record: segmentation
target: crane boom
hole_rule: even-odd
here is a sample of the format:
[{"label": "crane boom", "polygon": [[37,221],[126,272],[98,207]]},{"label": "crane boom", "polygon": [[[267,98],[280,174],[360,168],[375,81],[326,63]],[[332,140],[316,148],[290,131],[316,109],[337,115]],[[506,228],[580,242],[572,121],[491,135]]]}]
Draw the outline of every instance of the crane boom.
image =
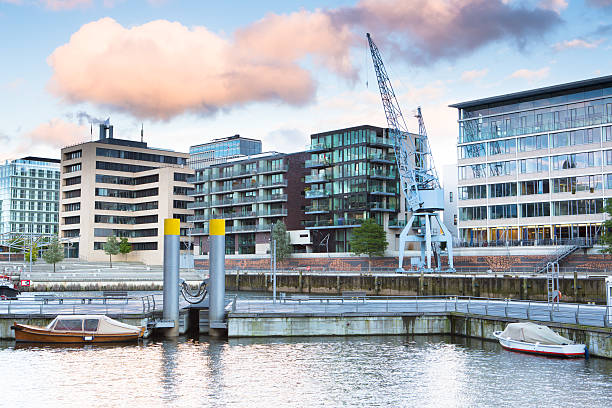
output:
[{"label": "crane boom", "polygon": [[[387,73],[378,48],[368,32],[367,38],[377,79],[382,102],[393,144],[402,192],[406,200],[406,210],[413,212],[410,219],[400,235],[399,260],[399,271],[402,267],[406,241],[419,242],[421,247],[421,261],[418,267],[423,269],[426,261],[428,270],[431,270],[431,255],[435,252],[438,256],[438,270],[440,266],[438,243],[447,242],[449,269],[454,271],[452,252],[452,238],[447,228],[440,220],[438,212],[443,209],[443,192],[436,171],[420,106],[415,115],[419,124],[419,135],[410,134],[407,127],[389,77]],[[416,235],[410,233],[416,223]]]}]

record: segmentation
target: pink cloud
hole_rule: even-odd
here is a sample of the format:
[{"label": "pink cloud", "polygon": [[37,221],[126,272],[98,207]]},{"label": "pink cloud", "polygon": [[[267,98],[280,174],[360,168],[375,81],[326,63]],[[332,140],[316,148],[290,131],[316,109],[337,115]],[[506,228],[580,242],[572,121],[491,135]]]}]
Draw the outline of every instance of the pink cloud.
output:
[{"label": "pink cloud", "polygon": [[[279,101],[295,105],[307,103],[314,96],[315,84],[309,72],[298,65],[299,60],[312,53],[326,65],[344,74],[349,74],[348,47],[322,44],[318,47],[314,39],[294,43],[275,38],[288,28],[272,14],[248,29],[238,33],[236,42],[221,37],[202,27],[187,28],[179,23],[160,20],[126,29],[111,18],[105,18],[85,25],[73,35],[68,43],[56,49],[47,60],[54,71],[49,87],[52,92],[71,102],[87,101],[129,112],[138,117],[167,119],[188,111],[206,114],[254,101]],[[303,19],[297,18],[292,34],[301,28],[319,27],[327,41],[335,35],[323,16],[309,15]],[[337,40],[343,40],[347,36],[341,32]]]},{"label": "pink cloud", "polygon": [[25,135],[26,139],[30,139],[31,145],[44,144],[53,147],[59,148],[80,142],[89,135],[90,127],[67,122],[59,118],[55,118],[41,124]]}]

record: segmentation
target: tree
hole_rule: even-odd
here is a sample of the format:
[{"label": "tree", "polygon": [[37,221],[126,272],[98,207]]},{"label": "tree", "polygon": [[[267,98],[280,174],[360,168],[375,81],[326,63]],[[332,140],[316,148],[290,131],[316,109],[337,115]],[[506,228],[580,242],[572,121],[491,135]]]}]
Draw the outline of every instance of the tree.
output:
[{"label": "tree", "polygon": [[32,259],[32,263],[36,262],[38,258],[38,251],[39,249],[37,244],[35,243],[29,242],[25,242],[24,245],[23,251],[24,255],[24,259],[26,262],[30,262],[30,256]]},{"label": "tree", "polygon": [[290,241],[290,237],[285,225],[284,222],[279,220],[274,225],[271,232],[271,255],[273,250],[273,242],[276,241],[276,257],[277,261],[281,262],[290,256],[292,252],[292,247]]},{"label": "tree", "polygon": [[64,258],[64,250],[63,245],[59,243],[58,237],[53,237],[53,238],[42,255],[45,262],[49,264],[53,264],[53,271],[56,272],[56,263],[61,262]]},{"label": "tree", "polygon": [[352,251],[355,255],[368,254],[368,271],[371,272],[371,260],[373,256],[383,256],[388,244],[384,229],[372,219],[365,219],[362,223],[360,227],[354,229],[349,242]]},{"label": "tree", "polygon": [[602,228],[602,235],[600,238],[599,243],[605,247],[599,251],[605,253],[612,254],[612,200],[608,199],[606,203],[604,210],[607,215],[606,219],[603,223]]},{"label": "tree", "polygon": [[128,242],[127,238],[123,237],[120,239],[119,248],[119,252],[122,254],[127,256],[132,250],[131,244]]},{"label": "tree", "polygon": [[120,244],[116,237],[113,235],[108,237],[106,242],[103,246],[105,253],[109,255],[110,263],[110,268],[112,268],[112,255],[116,255],[119,254],[120,250]]}]

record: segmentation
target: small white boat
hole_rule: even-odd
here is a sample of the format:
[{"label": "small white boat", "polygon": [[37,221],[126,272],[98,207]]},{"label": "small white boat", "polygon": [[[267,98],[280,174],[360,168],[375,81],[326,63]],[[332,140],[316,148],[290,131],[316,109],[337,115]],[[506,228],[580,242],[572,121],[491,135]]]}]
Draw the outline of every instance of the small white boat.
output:
[{"label": "small white boat", "polygon": [[576,344],[572,341],[559,335],[546,326],[529,323],[509,323],[504,331],[496,331],[492,334],[499,340],[501,346],[505,349],[512,351],[556,357],[565,357],[572,358],[585,356],[586,348],[585,344]]}]

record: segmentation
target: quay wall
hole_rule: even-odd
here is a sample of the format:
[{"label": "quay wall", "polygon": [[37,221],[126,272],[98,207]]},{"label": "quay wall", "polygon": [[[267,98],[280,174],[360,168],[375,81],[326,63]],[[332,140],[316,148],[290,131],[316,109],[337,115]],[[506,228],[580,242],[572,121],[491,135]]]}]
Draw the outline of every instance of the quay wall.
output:
[{"label": "quay wall", "polygon": [[[417,314],[367,314],[350,313],[340,314],[283,314],[231,313],[228,319],[228,338],[248,337],[334,336],[369,335],[422,335],[445,334],[497,341],[493,336],[494,331],[503,330],[507,323],[524,320],[450,312],[446,313]],[[560,334],[578,343],[587,345],[590,355],[605,358],[612,358],[612,329],[560,323],[548,323],[546,324]]]},{"label": "quay wall", "polygon": [[[288,293],[339,295],[344,291],[366,291],[367,295],[390,296],[423,296],[452,295],[493,298],[506,298],[522,300],[547,300],[547,281],[545,277],[503,275],[499,276],[477,276],[395,275],[347,275],[298,273],[290,275],[277,275],[277,291]],[[605,277],[579,277],[575,274],[560,278],[560,289],[562,293],[562,301],[580,303],[594,302],[605,305]],[[272,291],[272,280],[270,274],[244,274],[238,273],[226,275],[226,289],[236,291]]]}]

